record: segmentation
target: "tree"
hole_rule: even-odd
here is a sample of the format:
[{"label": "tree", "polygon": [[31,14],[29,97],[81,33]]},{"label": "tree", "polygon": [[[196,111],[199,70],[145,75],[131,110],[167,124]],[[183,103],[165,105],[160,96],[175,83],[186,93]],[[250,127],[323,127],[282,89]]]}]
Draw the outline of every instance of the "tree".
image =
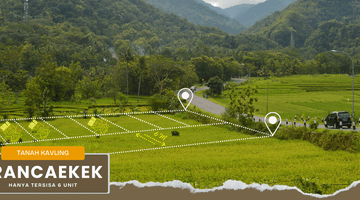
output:
[{"label": "tree", "polygon": [[[42,116],[44,117],[48,117],[49,115],[50,108],[48,111],[47,106],[50,99],[48,95],[49,95],[49,91],[47,87],[44,88],[46,89],[44,89],[42,94],[43,106]],[[52,106],[51,109],[52,111]]]},{"label": "tree", "polygon": [[174,79],[178,78],[182,75],[182,71],[175,63],[172,59],[169,59],[162,56],[151,56],[148,62],[149,64],[149,73],[153,78],[156,83],[156,87],[158,87],[160,94],[164,89],[174,87],[172,86],[176,85]]},{"label": "tree", "polygon": [[82,99],[90,99],[88,98],[93,97],[95,98],[99,97],[99,92],[101,85],[101,84],[99,80],[93,80],[89,77],[83,77],[85,78],[77,83],[76,89],[81,95]]},{"label": "tree", "polygon": [[179,108],[180,107],[180,103],[176,95],[173,91],[167,90],[165,89],[163,92],[156,94],[152,96],[148,99],[150,105],[153,111],[157,111],[162,109],[167,110],[174,110]]},{"label": "tree", "polygon": [[8,85],[4,82],[1,82],[0,85],[0,113],[2,113],[2,112],[6,107],[6,106],[10,104],[11,98],[10,100],[11,94],[10,96],[11,90]]},{"label": "tree", "polygon": [[8,72],[6,80],[7,85],[10,87],[15,94],[15,102],[17,105],[18,101],[18,97],[20,92],[26,88],[26,84],[28,80],[29,76],[28,77],[28,72],[23,70],[18,70],[13,73],[14,72],[8,71]]},{"label": "tree", "polygon": [[26,99],[25,100],[25,110],[28,115],[29,118],[32,118],[37,112],[42,102],[42,93],[40,87],[37,83],[37,82],[36,78],[34,78],[29,82],[27,84],[25,95]]},{"label": "tree", "polygon": [[0,69],[5,69],[13,72],[22,68],[23,62],[22,64],[21,54],[22,46],[18,47],[14,46],[6,46],[4,50],[0,50]]},{"label": "tree", "polygon": [[204,80],[207,81],[211,78],[217,76],[222,77],[223,73],[223,69],[222,65],[219,64],[213,61],[215,60],[210,57],[204,56],[200,57],[194,58],[191,60],[191,63],[195,66],[196,72],[199,78]]},{"label": "tree", "polygon": [[32,76],[36,75],[35,74],[35,70],[37,66],[40,66],[41,62],[41,58],[42,58],[41,54],[32,44],[27,41],[25,41],[25,45],[23,46],[22,53],[22,57],[23,69],[27,71]]},{"label": "tree", "polygon": [[183,73],[180,80],[180,84],[179,84],[178,88],[183,88],[191,86],[198,82],[199,78],[196,73],[194,65],[190,64],[188,64],[186,65],[181,67],[183,72]]},{"label": "tree", "polygon": [[130,44],[130,41],[128,40],[124,40],[118,39],[120,40],[116,40],[114,43],[114,46],[115,50],[118,55],[124,55],[124,54],[127,50]]},{"label": "tree", "polygon": [[209,79],[208,83],[207,84],[207,85],[210,89],[210,93],[213,94],[221,95],[222,91],[223,83],[223,81],[217,76],[214,77]]},{"label": "tree", "polygon": [[127,92],[127,96],[129,95],[128,80],[128,76],[129,70],[128,66],[129,62],[134,60],[134,56],[133,56],[130,48],[129,46],[126,52],[125,51],[124,57],[127,63],[126,77],[127,83],[126,81]]},{"label": "tree", "polygon": [[146,69],[146,60],[145,56],[141,56],[143,57],[140,57],[139,62],[139,73],[140,75],[139,80],[138,93],[138,97],[137,101],[139,104],[140,88],[141,84],[141,80],[142,76],[141,78],[143,71],[147,70]]},{"label": "tree", "polygon": [[163,57],[171,58],[172,57],[172,53],[169,47],[165,47],[163,51],[162,50],[161,55],[165,56]]},{"label": "tree", "polygon": [[230,103],[228,108],[226,110],[225,116],[230,117],[237,118],[240,124],[245,124],[250,122],[253,116],[254,112],[258,112],[259,110],[255,108],[256,107],[252,104],[258,100],[258,99],[253,97],[254,94],[258,93],[257,88],[259,87],[253,88],[249,86],[246,88],[240,89],[236,87],[236,84],[231,84],[228,86],[229,90],[228,95],[230,99]]},{"label": "tree", "polygon": [[66,99],[70,99],[73,95],[75,91],[74,88],[75,88],[74,75],[69,68],[62,66],[58,67],[56,62],[52,62],[52,56],[45,55],[41,65],[36,72],[36,80],[42,91],[44,91],[46,87],[49,92],[48,98],[54,101],[58,101]]},{"label": "tree", "polygon": [[108,95],[114,99],[114,104],[116,104],[116,100],[119,92],[120,90],[120,88],[117,83],[115,79],[113,74],[108,74],[110,75],[105,76],[104,81],[104,85]]}]

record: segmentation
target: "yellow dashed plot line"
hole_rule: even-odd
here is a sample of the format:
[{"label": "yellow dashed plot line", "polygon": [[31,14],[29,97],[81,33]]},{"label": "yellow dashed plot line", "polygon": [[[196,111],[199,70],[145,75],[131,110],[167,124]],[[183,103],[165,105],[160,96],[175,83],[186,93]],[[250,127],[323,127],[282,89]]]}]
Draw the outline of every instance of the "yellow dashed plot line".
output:
[{"label": "yellow dashed plot line", "polygon": [[145,136],[159,143],[163,146],[167,145],[164,143],[166,142],[161,142],[151,137],[146,134],[144,134]]},{"label": "yellow dashed plot line", "polygon": [[144,137],[141,136],[139,132],[138,134],[137,132],[136,137],[139,137],[155,145],[155,143],[149,140]]}]

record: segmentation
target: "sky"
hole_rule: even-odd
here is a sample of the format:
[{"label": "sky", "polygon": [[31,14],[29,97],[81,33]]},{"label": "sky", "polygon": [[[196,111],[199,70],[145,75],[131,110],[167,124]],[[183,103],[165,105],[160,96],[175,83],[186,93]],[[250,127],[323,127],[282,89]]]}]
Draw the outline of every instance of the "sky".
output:
[{"label": "sky", "polygon": [[225,8],[226,8],[237,5],[242,4],[255,4],[260,3],[266,1],[264,0],[203,0],[203,1],[211,4],[216,7]]}]

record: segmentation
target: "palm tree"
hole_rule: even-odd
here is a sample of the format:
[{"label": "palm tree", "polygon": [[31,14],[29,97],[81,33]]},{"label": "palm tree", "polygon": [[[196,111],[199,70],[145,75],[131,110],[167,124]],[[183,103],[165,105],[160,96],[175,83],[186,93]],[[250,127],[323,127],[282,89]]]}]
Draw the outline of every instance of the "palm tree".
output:
[{"label": "palm tree", "polygon": [[139,104],[139,99],[140,91],[141,81],[142,73],[146,68],[146,60],[145,56],[141,56],[139,60],[139,70],[140,76],[139,80],[138,93],[138,97],[137,101]]},{"label": "palm tree", "polygon": [[127,63],[127,68],[126,73],[127,85],[126,83],[127,87],[127,98],[129,94],[128,87],[128,70],[129,72],[128,68],[128,64],[129,62],[134,60],[134,56],[132,54],[130,47],[128,47],[127,51],[126,51],[124,56]]}]

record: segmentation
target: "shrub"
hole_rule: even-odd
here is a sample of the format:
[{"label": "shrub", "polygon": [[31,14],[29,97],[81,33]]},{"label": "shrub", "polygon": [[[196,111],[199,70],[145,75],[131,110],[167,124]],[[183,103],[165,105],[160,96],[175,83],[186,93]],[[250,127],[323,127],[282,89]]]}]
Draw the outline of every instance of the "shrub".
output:
[{"label": "shrub", "polygon": [[89,100],[88,100],[90,105],[95,104],[96,104],[96,99],[94,97],[90,97]]},{"label": "shrub", "polygon": [[82,112],[83,114],[83,118],[87,118],[87,110],[84,109]]},{"label": "shrub", "polygon": [[21,143],[23,142],[22,138],[20,138],[18,142]]},{"label": "shrub", "polygon": [[316,183],[317,182],[312,182],[312,181],[308,179],[304,179],[301,177],[296,177],[294,181],[299,189],[304,192],[307,193],[323,194],[319,187]]},{"label": "shrub", "polygon": [[221,95],[223,85],[223,81],[217,76],[214,77],[209,79],[208,83],[206,84],[210,89],[210,93],[215,95],[216,94]]},{"label": "shrub", "polygon": [[354,141],[351,146],[353,146],[350,148],[354,149],[355,152],[359,152],[360,150],[360,140],[358,137],[357,140]]},{"label": "shrub", "polygon": [[342,132],[330,133],[329,130],[321,131],[311,131],[310,129],[302,127],[284,127],[277,131],[277,132],[273,137],[282,140],[286,140],[301,139],[307,141],[320,147],[325,150],[329,150],[333,151],[340,150],[351,152],[356,152],[360,151],[360,140],[359,136],[352,132]]},{"label": "shrub", "polygon": [[298,127],[291,126],[284,128],[278,130],[274,136],[276,138],[282,140],[287,140],[302,139],[303,135],[303,131],[302,128]]},{"label": "shrub", "polygon": [[120,92],[117,96],[117,99],[119,99],[121,104],[124,105],[128,104],[128,100],[127,95],[124,94]]},{"label": "shrub", "polygon": [[131,112],[139,112],[140,110],[137,106],[137,104],[133,103],[132,104],[131,102],[130,107]]},{"label": "shrub", "polygon": [[310,122],[310,128],[313,129],[317,129],[319,124],[318,120],[316,124],[315,125],[315,121],[313,118]]},{"label": "shrub", "polygon": [[[157,111],[161,109],[173,110],[178,109],[182,106],[181,105],[178,99],[178,98],[174,92],[170,90],[163,90],[161,94],[156,94],[150,97],[149,100],[148,100],[153,111]],[[184,99],[183,102],[186,102]]]},{"label": "shrub", "polygon": [[179,132],[177,131],[172,131],[171,134],[172,132],[172,136],[179,136]]},{"label": "shrub", "polygon": [[93,109],[93,114],[96,115],[98,114],[98,109],[96,108]]},{"label": "shrub", "polygon": [[166,101],[162,100],[159,94],[157,94],[153,95],[153,96],[149,98],[149,102],[152,110],[154,111],[158,111],[160,109],[165,109],[166,107]]}]

